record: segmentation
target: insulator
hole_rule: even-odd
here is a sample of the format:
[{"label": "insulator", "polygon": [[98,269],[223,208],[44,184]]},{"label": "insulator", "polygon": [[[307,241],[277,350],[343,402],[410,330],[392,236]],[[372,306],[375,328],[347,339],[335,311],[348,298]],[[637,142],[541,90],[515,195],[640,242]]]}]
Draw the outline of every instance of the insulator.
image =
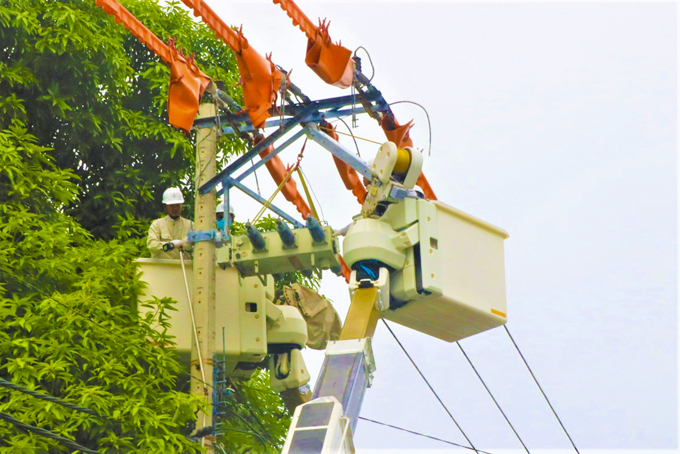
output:
[{"label": "insulator", "polygon": [[318,220],[310,216],[306,220],[306,226],[310,232],[311,235],[314,242],[320,243],[321,242],[325,242],[326,238],[325,233]]},{"label": "insulator", "polygon": [[276,219],[276,229],[281,239],[282,243],[286,246],[290,247],[295,245],[296,237],[286,223],[279,219]]},{"label": "insulator", "polygon": [[245,225],[246,229],[246,233],[252,245],[255,250],[263,250],[266,245],[264,238],[260,232],[253,226],[248,222]]}]

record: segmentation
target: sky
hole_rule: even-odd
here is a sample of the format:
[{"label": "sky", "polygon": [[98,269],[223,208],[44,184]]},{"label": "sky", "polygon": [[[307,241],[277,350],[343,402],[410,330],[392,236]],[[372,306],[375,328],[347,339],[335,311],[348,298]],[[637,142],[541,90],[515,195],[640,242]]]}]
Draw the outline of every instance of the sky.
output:
[{"label": "sky", "polygon": [[[389,102],[407,100],[422,104],[430,115],[433,145],[428,153],[428,122],[420,107],[400,103],[392,108],[402,123],[414,118],[414,144],[425,151],[424,171],[440,200],[506,230],[510,236],[505,242],[508,326],[579,450],[584,453],[676,452],[678,447],[677,174],[677,3],[465,3],[328,2],[298,1],[310,19],[329,18],[331,36],[353,51],[362,45],[370,54],[375,69],[374,84]],[[394,324],[394,331],[477,448],[495,453],[525,452],[456,346]],[[460,342],[531,452],[574,452],[502,328],[497,328]],[[385,328],[379,325],[372,344],[378,370],[361,408],[363,416],[465,445],[463,438]],[[241,26],[252,46],[292,72],[292,81],[312,98],[329,98],[349,93],[323,83],[304,64],[306,39],[279,7],[268,1],[211,1],[206,2],[229,24]],[[328,152],[309,144],[302,165],[329,223],[336,228],[346,225],[360,209],[352,195],[344,189]],[[360,420],[354,439],[358,453],[464,452],[441,443]],[[344,319],[350,301],[344,280],[327,273],[321,288]],[[384,137],[374,121],[364,114],[353,131],[356,136],[383,142]],[[234,190],[232,196],[238,219],[253,218],[259,207]],[[315,382],[324,353],[306,350],[303,354]],[[258,172],[262,193],[268,195],[276,188],[265,171]],[[361,157],[373,158],[378,146],[360,140]],[[302,144],[298,143],[281,155],[284,162],[292,163]],[[279,197],[275,202],[294,214],[294,209]],[[354,150],[353,141],[341,136],[341,143]],[[370,76],[372,67],[364,57],[364,72]]]}]

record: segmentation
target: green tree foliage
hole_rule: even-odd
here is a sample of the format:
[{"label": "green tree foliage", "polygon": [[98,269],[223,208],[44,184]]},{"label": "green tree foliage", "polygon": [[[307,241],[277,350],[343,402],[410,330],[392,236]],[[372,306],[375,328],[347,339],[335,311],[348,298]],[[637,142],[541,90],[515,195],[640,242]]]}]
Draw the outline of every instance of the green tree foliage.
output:
[{"label": "green tree foliage", "polygon": [[[136,254],[136,248],[114,240],[109,242],[95,239],[63,210],[74,201],[77,189],[73,172],[56,167],[48,149],[37,145],[35,139],[17,120],[0,134],[0,258],[0,378],[97,411],[104,419],[75,412],[14,391],[0,389],[0,411],[102,452],[196,452],[197,445],[186,438],[186,427],[194,418],[201,398],[172,390],[180,367],[172,348],[171,340],[151,327],[150,319],[138,319],[136,310],[137,298],[141,289],[132,260]],[[7,423],[0,423],[0,453],[63,452],[63,447],[46,438],[25,434]],[[162,300],[152,303],[161,315],[172,309],[173,301]]]},{"label": "green tree foliage", "polygon": [[247,383],[229,382],[226,392],[222,393],[217,407],[219,424],[217,442],[216,446],[223,452],[228,454],[237,453],[278,453],[283,446],[290,421],[290,415],[280,396],[271,390],[269,372],[265,370],[258,370]]},{"label": "green tree foliage", "polygon": [[[19,119],[37,139],[39,145],[52,148],[51,154],[59,168],[72,169],[79,178],[80,201],[66,210],[97,238],[110,239],[121,233],[138,237],[146,232],[149,222],[161,212],[160,196],[166,187],[179,184],[189,196],[192,192],[194,150],[191,138],[168,125],[166,105],[170,70],[133,35],[96,6],[94,0],[1,0],[0,8],[0,128],[7,128],[13,119]],[[175,1],[162,8],[155,0],[122,0],[123,4],[160,38],[175,37],[177,46],[189,54],[194,54],[199,67],[215,80],[222,80],[235,99],[240,99],[234,54],[206,26],[196,21]],[[220,139],[221,156],[227,156],[243,149],[241,141],[231,136]]]},{"label": "green tree foliage", "polygon": [[[0,0],[0,378],[96,410],[103,418],[81,414],[14,391],[0,389],[0,410],[28,423],[38,426],[102,452],[196,452],[200,445],[187,439],[202,399],[175,390],[176,379],[183,374],[169,337],[151,328],[154,317],[139,318],[136,307],[141,286],[134,264],[150,221],[161,211],[160,194],[169,185],[181,185],[191,204],[194,189],[194,139],[168,126],[166,104],[169,70],[133,36],[94,5],[94,0]],[[281,444],[288,424],[287,415],[278,395],[272,393],[266,371],[257,373],[250,382],[235,386],[232,398],[224,403],[232,411],[218,440],[226,452],[274,452]],[[186,52],[195,54],[199,66],[214,79],[225,81],[229,92],[238,82],[233,55],[205,26],[195,21],[175,2],[162,7],[152,0],[121,0],[124,5],[161,38],[173,36]],[[56,442],[21,431],[9,424],[0,421],[0,453],[65,452]],[[244,149],[238,138],[222,137],[220,143],[221,166],[227,157]],[[155,300],[151,311],[163,322],[175,303],[170,300]],[[231,95],[238,100],[241,94],[235,89]]]}]

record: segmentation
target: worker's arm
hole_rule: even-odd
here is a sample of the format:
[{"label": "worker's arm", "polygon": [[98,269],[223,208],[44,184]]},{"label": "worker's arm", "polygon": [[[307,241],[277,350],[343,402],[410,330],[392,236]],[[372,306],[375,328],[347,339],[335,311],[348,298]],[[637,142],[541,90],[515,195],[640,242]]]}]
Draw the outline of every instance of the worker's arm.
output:
[{"label": "worker's arm", "polygon": [[164,243],[161,239],[161,229],[158,221],[154,221],[151,225],[148,235],[147,242],[147,246],[151,253],[151,257],[157,257],[163,250],[163,245]]},{"label": "worker's arm", "polygon": [[345,236],[353,223],[349,223],[351,224],[347,224],[345,227],[333,231],[333,236]]}]

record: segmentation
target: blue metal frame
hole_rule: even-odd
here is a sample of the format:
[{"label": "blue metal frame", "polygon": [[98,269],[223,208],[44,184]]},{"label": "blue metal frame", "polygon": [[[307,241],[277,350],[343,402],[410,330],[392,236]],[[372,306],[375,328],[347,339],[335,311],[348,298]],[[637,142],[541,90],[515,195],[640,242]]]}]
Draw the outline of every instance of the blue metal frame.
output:
[{"label": "blue metal frame", "polygon": [[294,135],[281,145],[273,150],[274,151],[254,164],[240,175],[234,179],[239,182],[240,182],[278,154],[293,143],[299,138],[305,134],[304,130],[300,130]]},{"label": "blue metal frame", "polygon": [[307,117],[317,109],[317,104],[313,102],[292,119],[285,124],[284,126],[268,136],[257,145],[241,156],[219,173],[213,177],[199,188],[200,194],[205,194],[209,192],[224,179],[229,176],[244,165],[253,158],[283,136],[292,129],[307,119]]},{"label": "blue metal frame", "polygon": [[317,128],[306,125],[304,130],[308,137],[317,143],[347,164],[353,168],[359,173],[370,180],[373,178],[373,174],[365,161],[357,157],[338,142]]},{"label": "blue metal frame", "polygon": [[[310,102],[291,104],[285,106],[285,116],[293,117],[300,113],[312,104],[316,105],[317,117],[315,120],[309,119],[305,121],[322,121],[325,114],[329,118],[331,113],[335,112],[344,107],[351,106],[365,102],[374,104],[377,111],[388,111],[389,107],[379,91],[371,86],[366,92],[345,96],[332,98],[328,98]],[[223,115],[219,117],[221,124],[233,123],[244,125],[242,131],[255,131],[246,111],[238,114],[231,114]],[[211,127],[215,125],[215,118],[202,118],[195,121],[194,126],[198,128]],[[269,113],[272,119],[276,119],[282,113],[276,108],[273,107],[269,109]],[[364,107],[357,106],[357,113],[361,113],[365,112]],[[225,127],[224,131],[233,131],[232,127]],[[271,126],[266,123],[265,128]]]},{"label": "blue metal frame", "polygon": [[[310,116],[306,121],[316,123],[322,121],[340,117],[344,117],[356,114],[361,114],[366,112],[363,106],[357,106],[353,108],[341,110],[334,109],[323,112],[316,112]],[[266,120],[264,128],[276,127],[286,123],[286,116],[284,119],[271,117],[270,119]],[[237,130],[241,132],[252,132],[256,130],[249,121]],[[237,132],[232,126],[224,126],[221,131],[225,134],[231,134]]]},{"label": "blue metal frame", "polygon": [[[367,89],[354,95],[311,101],[303,95],[304,102],[285,106],[285,115],[281,114],[275,107],[270,109],[271,118],[265,122],[264,128],[278,127],[278,129],[237,159],[199,188],[200,194],[206,194],[221,183],[223,188],[217,191],[218,196],[224,193],[225,216],[229,214],[229,190],[234,186],[263,205],[267,202],[263,197],[243,185],[242,181],[271,159],[304,135],[317,143],[370,180],[373,175],[368,165],[338,142],[318,128],[317,124],[328,119],[368,112],[376,118],[373,112],[391,113],[391,109],[381,94],[362,73],[355,71],[355,79]],[[256,131],[245,111],[238,114],[229,114],[220,117],[220,123],[234,125],[222,127],[223,133],[248,132]],[[303,125],[302,129],[296,133],[265,157],[260,159],[234,179],[232,175],[267,148],[280,139],[298,125]],[[304,225],[275,205],[269,204],[269,208],[275,213],[298,228],[304,227]],[[198,119],[194,125],[199,128],[214,127],[216,118]]]}]

